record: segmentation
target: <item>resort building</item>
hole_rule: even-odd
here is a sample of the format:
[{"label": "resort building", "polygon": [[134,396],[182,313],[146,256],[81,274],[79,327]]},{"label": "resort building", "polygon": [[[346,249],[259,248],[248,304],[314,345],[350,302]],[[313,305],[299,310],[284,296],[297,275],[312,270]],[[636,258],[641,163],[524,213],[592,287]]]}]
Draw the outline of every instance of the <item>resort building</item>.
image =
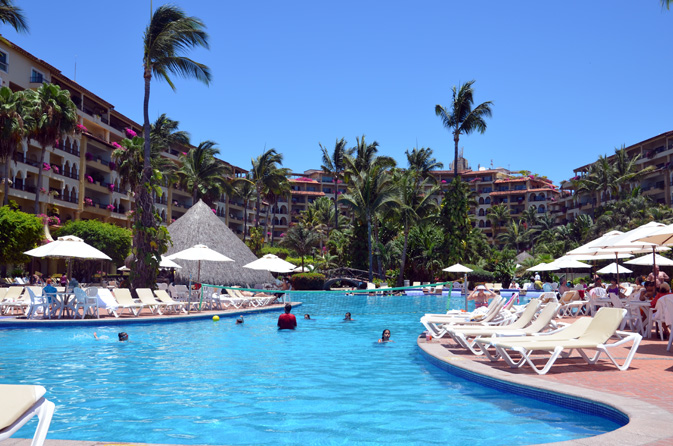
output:
[{"label": "resort building", "polygon": [[[43,82],[51,83],[69,91],[78,113],[78,131],[46,149],[44,162],[40,164],[41,148],[34,140],[25,140],[10,162],[10,180],[9,199],[15,201],[22,210],[33,213],[36,194],[40,199],[40,213],[58,218],[61,223],[71,220],[94,219],[130,228],[131,220],[128,215],[132,208],[133,193],[121,180],[111,155],[129,131],[142,134],[142,126],[114,109],[113,105],[62,74],[59,70],[17,46],[0,42],[0,84],[15,91],[38,88]],[[193,205],[191,193],[166,182],[161,187],[163,194],[154,196],[155,207],[166,225],[183,215]],[[255,210],[251,203],[245,210],[242,201],[222,195],[214,205],[215,214],[237,234],[242,237],[244,229],[244,221],[252,222]],[[178,163],[180,152],[188,149],[179,147],[172,147],[164,150],[161,155]],[[235,176],[244,175],[246,170],[229,164]],[[43,177],[38,185],[38,174],[41,169]],[[0,187],[0,199],[5,191]]]},{"label": "resort building", "polygon": [[[651,166],[653,170],[640,178],[639,183],[642,194],[649,197],[653,202],[669,206],[673,203],[672,178],[671,168],[673,164],[673,131],[669,131],[624,148],[630,159],[640,156],[636,164],[641,170]],[[616,199],[608,192],[598,191],[594,193],[577,193],[576,186],[576,180],[581,179],[588,171],[591,163],[574,169],[574,177],[561,183],[561,187],[564,192],[563,198],[559,201],[555,207],[559,214],[565,217],[556,222],[563,224],[573,221],[581,214],[592,214],[593,209]],[[615,160],[615,154],[606,158],[610,161]]]}]

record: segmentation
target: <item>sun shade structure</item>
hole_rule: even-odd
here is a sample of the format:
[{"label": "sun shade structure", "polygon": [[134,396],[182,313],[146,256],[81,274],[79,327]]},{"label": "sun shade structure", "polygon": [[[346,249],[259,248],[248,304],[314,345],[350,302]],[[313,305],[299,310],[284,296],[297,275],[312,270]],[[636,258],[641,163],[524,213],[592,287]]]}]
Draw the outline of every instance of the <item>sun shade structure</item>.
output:
[{"label": "sun shade structure", "polygon": [[262,257],[244,266],[244,268],[247,268],[255,270],[262,270],[279,273],[288,273],[293,271],[297,266],[275,255],[271,254],[267,254]]},{"label": "sun shade structure", "polygon": [[619,265],[615,262],[611,263],[605,267],[597,271],[598,274],[617,274],[619,273],[628,274],[633,272],[623,266]]},{"label": "sun shade structure", "polygon": [[309,272],[313,271],[314,269],[313,265],[309,264],[303,267],[299,266],[298,266],[291,271],[292,272],[300,273]]},{"label": "sun shade structure", "polygon": [[86,243],[80,238],[71,235],[59,237],[58,240],[28,251],[23,253],[33,257],[46,258],[61,258],[66,259],[73,258],[99,260],[112,260],[111,258],[99,250]]},{"label": "sun shade structure", "polygon": [[564,256],[553,261],[552,264],[559,269],[580,269],[591,268],[591,265],[581,262],[574,258],[570,256]]},{"label": "sun shade structure", "polygon": [[473,270],[467,267],[466,267],[459,263],[458,263],[444,269],[443,270],[443,271],[450,272],[461,273],[465,273],[472,272]]},{"label": "sun shade structure", "polygon": [[653,256],[649,254],[624,262],[627,264],[633,265],[650,266],[654,265],[655,263],[660,266],[673,266],[673,260],[669,259],[657,254]]},{"label": "sun shade structure", "polygon": [[550,271],[555,270],[560,268],[554,266],[552,261],[551,263],[541,263],[532,267],[527,269],[527,271],[535,272],[542,271]]},{"label": "sun shade structure", "polygon": [[[203,283],[219,285],[252,285],[274,282],[274,277],[267,271],[254,270],[242,267],[257,259],[250,249],[213,212],[201,199],[181,217],[171,224],[168,228],[173,244],[166,253],[167,257],[178,252],[199,244],[203,244],[216,251],[225,255],[235,261],[231,262],[203,262],[201,266],[200,277]],[[188,284],[189,276],[197,277],[198,269],[198,262],[190,260],[173,260],[183,268],[176,271],[176,283]]]},{"label": "sun shade structure", "polygon": [[182,267],[176,263],[164,256],[161,256],[161,262],[160,260],[159,268],[168,269],[181,269]]}]

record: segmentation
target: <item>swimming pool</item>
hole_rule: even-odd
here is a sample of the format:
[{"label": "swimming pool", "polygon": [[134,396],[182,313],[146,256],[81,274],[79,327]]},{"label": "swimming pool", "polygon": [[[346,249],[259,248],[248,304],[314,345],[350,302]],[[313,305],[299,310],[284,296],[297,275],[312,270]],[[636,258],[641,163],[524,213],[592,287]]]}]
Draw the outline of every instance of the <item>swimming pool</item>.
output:
[{"label": "swimming pool", "polygon": [[[387,445],[470,444],[507,445],[552,442],[595,435],[620,427],[615,422],[494,390],[450,375],[425,361],[417,351],[416,338],[422,327],[417,321],[422,313],[441,310],[447,298],[435,297],[389,297],[317,295],[292,296],[306,303],[293,311],[298,316],[299,330],[277,332],[275,324],[278,313],[262,313],[246,317],[243,326],[235,326],[233,318],[164,324],[136,324],[123,327],[130,335],[131,343],[116,342],[117,327],[98,327],[99,341],[95,341],[89,327],[65,327],[0,331],[3,354],[0,363],[0,382],[41,384],[48,388],[48,397],[58,406],[47,438],[58,439],[159,443],[248,445],[253,444]],[[376,343],[384,327],[391,330],[394,343],[381,345]],[[345,311],[352,311],[354,322],[341,322]],[[34,423],[16,436],[30,438]],[[311,313],[312,321],[300,319],[304,313]]]}]

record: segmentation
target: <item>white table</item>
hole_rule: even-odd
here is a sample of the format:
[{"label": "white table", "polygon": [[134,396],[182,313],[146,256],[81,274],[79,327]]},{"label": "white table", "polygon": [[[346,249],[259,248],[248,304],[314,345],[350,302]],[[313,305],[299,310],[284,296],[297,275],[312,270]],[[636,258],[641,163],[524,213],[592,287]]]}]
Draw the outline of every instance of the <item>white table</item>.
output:
[{"label": "white table", "polygon": [[650,338],[652,331],[654,322],[652,318],[654,309],[651,306],[650,301],[639,301],[628,301],[625,306],[633,308],[639,308],[645,314],[646,318],[643,322],[643,331],[641,334],[643,337]]}]

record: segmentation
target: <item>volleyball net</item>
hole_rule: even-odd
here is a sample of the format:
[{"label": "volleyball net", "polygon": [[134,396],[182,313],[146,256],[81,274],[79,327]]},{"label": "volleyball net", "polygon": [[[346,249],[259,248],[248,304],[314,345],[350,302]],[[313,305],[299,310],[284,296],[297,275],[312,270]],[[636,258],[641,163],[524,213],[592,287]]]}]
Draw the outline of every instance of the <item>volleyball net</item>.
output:
[{"label": "volleyball net", "polygon": [[[430,284],[401,287],[343,290],[275,290],[203,284],[203,293],[220,293],[224,290],[246,291],[254,294],[263,293],[276,295],[285,302],[302,302],[302,313],[329,315],[343,315],[346,311],[355,314],[392,314],[433,313],[442,313],[448,310],[465,308],[465,296],[460,294],[460,290],[453,291],[453,282],[439,282]],[[442,286],[440,295],[439,291],[438,286]]]}]

